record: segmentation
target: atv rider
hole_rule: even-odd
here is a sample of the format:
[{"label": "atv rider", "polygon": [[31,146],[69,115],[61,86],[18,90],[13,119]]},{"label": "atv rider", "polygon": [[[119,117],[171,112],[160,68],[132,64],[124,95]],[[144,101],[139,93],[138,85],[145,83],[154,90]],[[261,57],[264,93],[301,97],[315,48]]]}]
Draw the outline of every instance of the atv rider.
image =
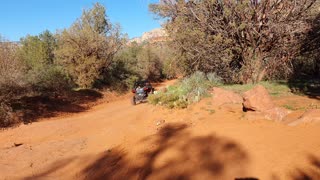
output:
[{"label": "atv rider", "polygon": [[144,88],[142,88],[139,84],[136,89],[137,94],[141,94],[144,93]]}]

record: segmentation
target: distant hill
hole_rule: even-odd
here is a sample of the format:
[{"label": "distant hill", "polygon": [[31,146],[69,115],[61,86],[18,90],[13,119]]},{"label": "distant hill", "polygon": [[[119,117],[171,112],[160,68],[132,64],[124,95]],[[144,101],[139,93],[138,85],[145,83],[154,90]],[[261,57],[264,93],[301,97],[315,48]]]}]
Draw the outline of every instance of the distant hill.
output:
[{"label": "distant hill", "polygon": [[148,32],[142,33],[144,34],[140,37],[137,37],[130,40],[129,43],[130,44],[134,42],[141,44],[145,42],[154,43],[159,42],[166,41],[166,40],[168,36],[164,29],[162,28],[159,28],[152,30]]}]

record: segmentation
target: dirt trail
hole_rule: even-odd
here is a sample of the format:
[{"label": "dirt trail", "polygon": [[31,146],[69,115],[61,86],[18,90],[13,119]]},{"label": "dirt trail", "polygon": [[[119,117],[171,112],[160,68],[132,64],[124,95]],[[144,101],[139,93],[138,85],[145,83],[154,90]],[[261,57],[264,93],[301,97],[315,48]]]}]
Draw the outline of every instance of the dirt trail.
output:
[{"label": "dirt trail", "polygon": [[[311,178],[320,179],[320,125],[316,124],[291,127],[282,124],[269,121],[249,121],[241,120],[243,115],[240,104],[221,107],[216,107],[207,99],[184,110],[169,110],[144,103],[133,107],[128,98],[122,98],[118,101],[98,105],[87,112],[80,113],[69,117],[58,117],[43,121],[0,132],[0,179],[223,179],[247,178],[266,179],[290,179],[294,180]],[[23,144],[15,147],[14,143]]]}]

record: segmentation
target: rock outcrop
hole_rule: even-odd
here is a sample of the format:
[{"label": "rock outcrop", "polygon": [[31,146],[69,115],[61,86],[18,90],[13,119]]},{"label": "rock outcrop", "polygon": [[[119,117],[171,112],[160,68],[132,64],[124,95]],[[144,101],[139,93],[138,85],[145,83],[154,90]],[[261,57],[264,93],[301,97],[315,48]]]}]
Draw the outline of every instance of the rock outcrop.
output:
[{"label": "rock outcrop", "polygon": [[263,86],[259,85],[254,88],[248,91],[243,94],[243,110],[246,111],[252,111],[255,113],[248,113],[247,119],[251,120],[260,119],[265,119],[269,120],[282,121],[290,112],[290,111],[284,108],[280,107],[276,107],[271,98],[268,92]]},{"label": "rock outcrop", "polygon": [[140,44],[147,41],[152,43],[154,42],[165,41],[166,37],[168,36],[164,29],[162,28],[159,28],[152,30],[148,32],[146,32],[140,37],[135,38],[131,39],[129,43],[131,43],[135,42],[139,44]]},{"label": "rock outcrop", "polygon": [[248,91],[243,94],[243,104],[244,110],[249,111],[260,111],[260,112],[272,109],[273,108],[275,108],[275,106],[268,92],[263,86],[259,85],[254,88]]},{"label": "rock outcrop", "polygon": [[295,125],[311,123],[316,123],[320,122],[320,109],[313,109],[306,111],[301,117],[294,121],[289,124],[291,126],[295,126]]}]

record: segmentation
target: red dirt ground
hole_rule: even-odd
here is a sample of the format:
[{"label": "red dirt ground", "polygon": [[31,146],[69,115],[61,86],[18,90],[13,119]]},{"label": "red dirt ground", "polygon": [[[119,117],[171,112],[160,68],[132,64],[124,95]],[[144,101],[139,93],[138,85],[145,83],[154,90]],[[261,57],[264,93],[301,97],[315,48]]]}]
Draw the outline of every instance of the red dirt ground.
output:
[{"label": "red dirt ground", "polygon": [[[265,120],[253,121],[244,120],[241,104],[226,105],[219,107],[215,107],[211,99],[206,99],[183,110],[171,110],[145,103],[132,106],[128,95],[115,101],[98,105],[88,111],[79,113],[74,115],[57,117],[7,130],[0,132],[0,179],[122,179],[213,179],[226,180],[238,178],[257,179],[286,179],[291,180],[320,179],[320,124],[309,124],[292,127],[285,124]],[[294,96],[275,99],[278,105],[282,105],[290,101],[299,105],[314,103],[319,103],[319,100],[311,99],[305,97]],[[297,111],[295,117],[302,113]]]}]

